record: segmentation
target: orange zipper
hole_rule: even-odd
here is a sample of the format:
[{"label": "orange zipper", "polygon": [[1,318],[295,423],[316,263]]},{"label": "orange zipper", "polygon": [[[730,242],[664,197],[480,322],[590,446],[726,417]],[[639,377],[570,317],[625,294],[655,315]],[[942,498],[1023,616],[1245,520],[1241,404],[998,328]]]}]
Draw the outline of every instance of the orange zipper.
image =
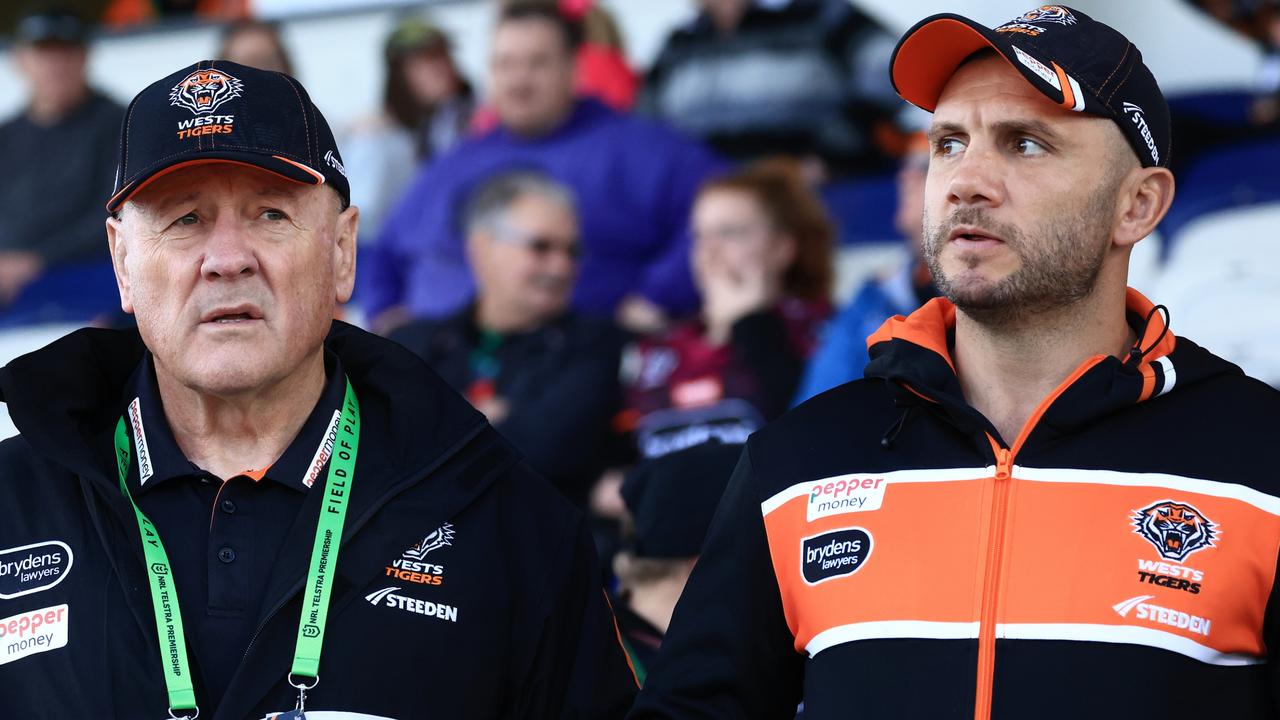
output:
[{"label": "orange zipper", "polygon": [[1060,395],[1083,375],[1108,356],[1098,355],[1085,361],[1039,404],[1020,431],[1011,448],[1004,448],[991,434],[987,435],[996,459],[995,484],[991,516],[992,528],[985,570],[980,615],[977,679],[974,720],[989,720],[992,713],[995,658],[996,624],[1008,509],[1014,459],[1029,435],[1047,410]]},{"label": "orange zipper", "polygon": [[988,720],[991,714],[994,679],[995,634],[998,597],[1008,501],[1010,491],[1013,454],[1009,449],[1000,446],[994,438],[988,435],[996,457],[995,487],[993,495],[992,534],[985,570],[979,630],[978,669],[975,709],[975,720]]}]

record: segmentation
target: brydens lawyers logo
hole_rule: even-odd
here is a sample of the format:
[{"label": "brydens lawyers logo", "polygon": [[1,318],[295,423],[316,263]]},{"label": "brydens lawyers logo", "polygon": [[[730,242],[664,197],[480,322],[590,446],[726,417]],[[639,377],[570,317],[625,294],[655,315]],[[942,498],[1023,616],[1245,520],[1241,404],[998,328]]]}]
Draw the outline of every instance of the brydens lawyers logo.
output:
[{"label": "brydens lawyers logo", "polygon": [[244,82],[220,70],[208,69],[194,71],[177,84],[169,95],[172,106],[185,108],[197,115],[205,115],[213,113],[219,106],[231,99],[242,96]]},{"label": "brydens lawyers logo", "polygon": [[872,550],[872,538],[869,532],[858,526],[825,533],[803,539],[801,550],[801,573],[806,583],[812,585],[855,573],[864,566]]},{"label": "brydens lawyers logo", "polygon": [[1217,526],[1192,505],[1172,500],[1162,500],[1140,510],[1135,510],[1131,519],[1136,533],[1148,540],[1164,559],[1180,562],[1193,553],[1206,548],[1215,547],[1214,540],[1218,534]]},{"label": "brydens lawyers logo", "polygon": [[403,557],[415,560],[422,560],[428,553],[446,546],[450,546],[455,535],[452,525],[448,523],[444,523],[421,540],[403,553]]}]

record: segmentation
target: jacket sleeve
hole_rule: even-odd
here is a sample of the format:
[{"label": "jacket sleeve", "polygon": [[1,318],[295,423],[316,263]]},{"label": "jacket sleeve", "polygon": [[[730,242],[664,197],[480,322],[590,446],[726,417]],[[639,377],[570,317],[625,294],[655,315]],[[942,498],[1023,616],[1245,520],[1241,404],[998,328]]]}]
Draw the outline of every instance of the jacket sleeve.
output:
[{"label": "jacket sleeve", "polygon": [[672,623],[629,720],[649,720],[657,718],[705,718],[719,720],[746,718],[793,718],[801,698],[804,657],[794,649],[794,637],[787,626],[765,534],[748,445],[716,513],[700,557],[674,613]]},{"label": "jacket sleeve", "polygon": [[568,550],[572,559],[564,580],[549,599],[550,614],[542,626],[531,677],[525,682],[519,707],[512,717],[582,720],[622,719],[633,702],[638,683],[624,650],[600,577],[599,565],[585,517],[575,513],[579,520]]},{"label": "jacket sleeve", "polygon": [[[459,308],[473,292],[471,273],[465,258],[464,244],[456,226],[455,205],[463,190],[451,175],[457,168],[444,162],[438,162],[422,169],[390,212],[372,247],[362,255],[358,274],[359,302],[370,318],[393,306],[405,303],[413,295],[415,312],[420,315],[439,316]],[[432,282],[422,287],[411,287],[414,278],[430,277]]]}]

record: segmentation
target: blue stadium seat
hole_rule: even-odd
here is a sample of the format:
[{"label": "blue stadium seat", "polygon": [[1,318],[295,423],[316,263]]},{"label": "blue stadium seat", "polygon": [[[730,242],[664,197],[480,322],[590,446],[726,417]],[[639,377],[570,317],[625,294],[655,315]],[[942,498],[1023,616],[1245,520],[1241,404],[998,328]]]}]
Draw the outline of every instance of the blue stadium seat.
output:
[{"label": "blue stadium seat", "polygon": [[1207,213],[1280,200],[1280,139],[1243,143],[1213,150],[1200,157],[1177,178],[1177,190],[1174,202],[1160,229],[1163,236],[1168,239],[1167,247],[1176,246],[1179,234],[1189,222]]}]

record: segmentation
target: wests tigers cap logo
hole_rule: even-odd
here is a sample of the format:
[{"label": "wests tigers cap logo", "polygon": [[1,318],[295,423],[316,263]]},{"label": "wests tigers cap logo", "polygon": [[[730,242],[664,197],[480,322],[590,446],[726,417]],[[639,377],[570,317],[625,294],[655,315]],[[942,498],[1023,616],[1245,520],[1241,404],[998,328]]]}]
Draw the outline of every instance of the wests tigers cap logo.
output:
[{"label": "wests tigers cap logo", "polygon": [[185,108],[197,115],[210,114],[226,101],[241,96],[243,89],[243,82],[226,72],[210,69],[192,71],[169,92],[171,105]]}]

